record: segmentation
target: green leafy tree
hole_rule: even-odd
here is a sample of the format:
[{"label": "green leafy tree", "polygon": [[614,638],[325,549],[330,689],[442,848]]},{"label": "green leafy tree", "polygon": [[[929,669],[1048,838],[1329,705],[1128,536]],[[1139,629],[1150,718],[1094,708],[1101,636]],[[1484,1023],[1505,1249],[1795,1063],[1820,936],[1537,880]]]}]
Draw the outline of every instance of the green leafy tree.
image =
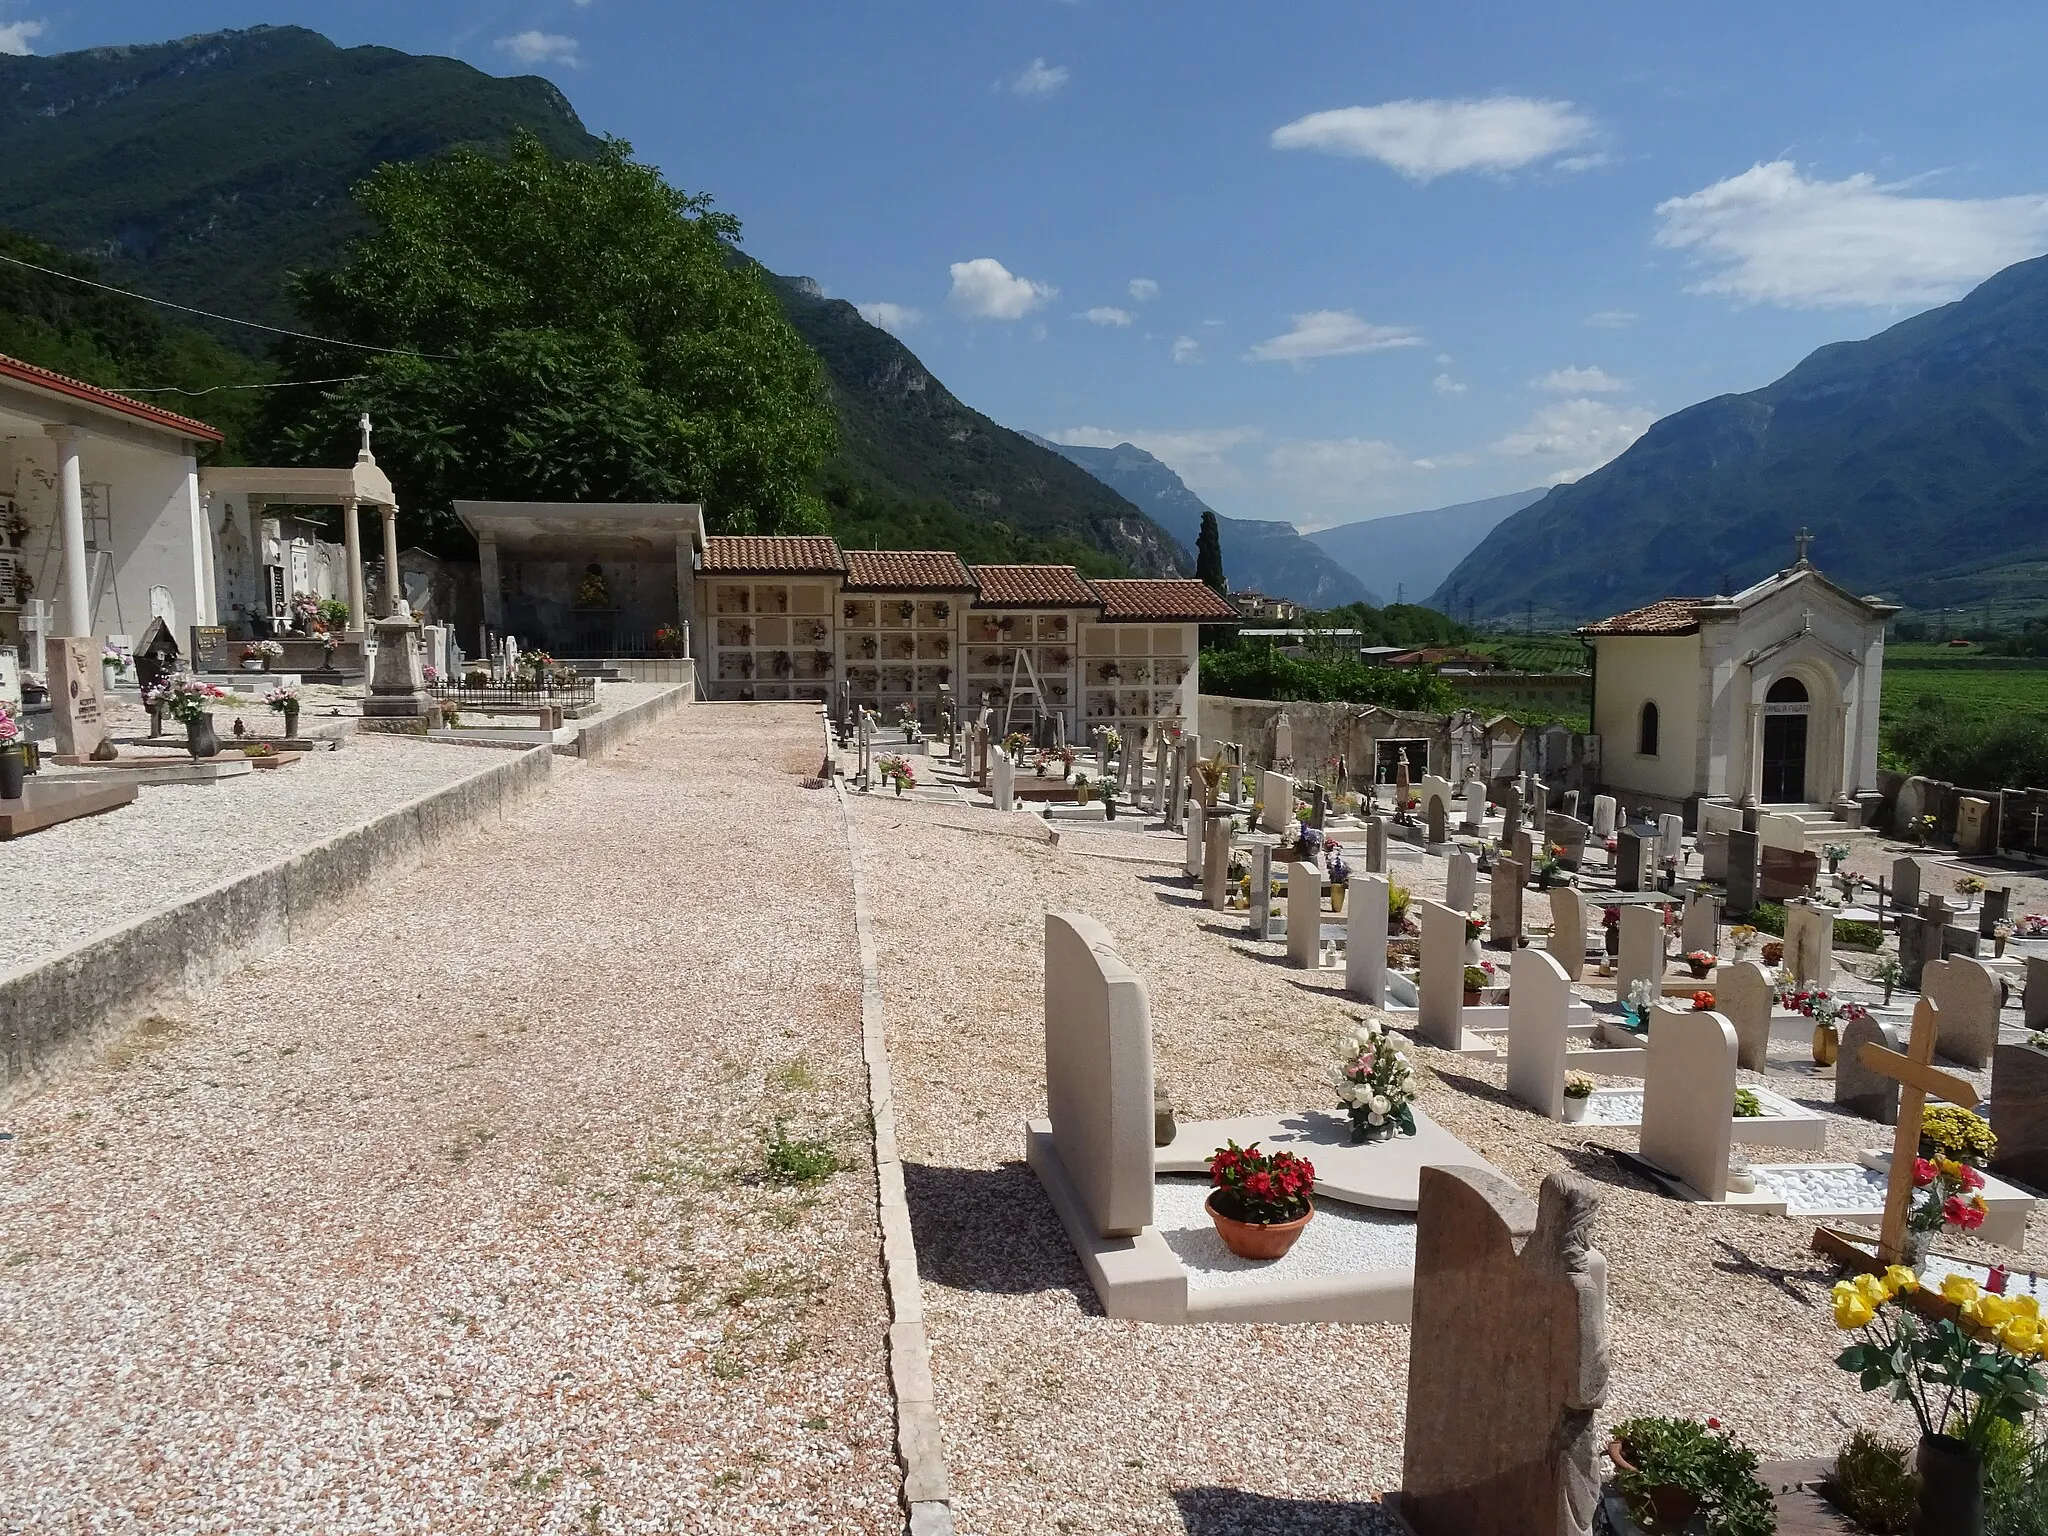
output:
[{"label": "green leafy tree", "polygon": [[1197,542],[1197,577],[1220,596],[1228,596],[1228,590],[1220,543],[1220,531],[1216,515],[1213,511],[1205,508],[1202,515]]},{"label": "green leafy tree", "polygon": [[401,350],[395,355],[295,340],[284,348],[291,378],[347,378],[325,391],[281,390],[268,423],[273,451],[292,463],[346,463],[353,455],[359,414],[374,418],[376,454],[417,522],[406,537],[460,548],[453,499],[702,501],[712,526],[726,532],[820,531],[828,521],[814,481],[837,436],[819,362],[790,327],[758,268],[738,256],[739,222],[631,159],[630,145],[609,139],[593,161],[562,159],[522,132],[504,160],[465,149],[433,162],[383,165],[354,192],[372,227],[337,269],[294,276],[293,299],[309,330],[342,340]]}]

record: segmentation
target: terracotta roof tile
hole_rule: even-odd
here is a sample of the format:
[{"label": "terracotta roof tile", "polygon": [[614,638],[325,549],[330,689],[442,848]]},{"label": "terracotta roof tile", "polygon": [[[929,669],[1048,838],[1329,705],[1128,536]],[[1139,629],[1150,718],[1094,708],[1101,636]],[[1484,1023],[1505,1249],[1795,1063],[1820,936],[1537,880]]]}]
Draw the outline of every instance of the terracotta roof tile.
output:
[{"label": "terracotta roof tile", "polygon": [[840,549],[832,538],[819,536],[714,536],[706,538],[702,574],[791,575],[840,574],[846,568]]},{"label": "terracotta roof tile", "polygon": [[978,565],[971,568],[977,587],[976,607],[1098,607],[1101,600],[1072,565]]},{"label": "terracotta roof tile", "polygon": [[1102,599],[1104,621],[1206,622],[1239,620],[1243,617],[1234,606],[1201,581],[1190,579],[1097,579],[1090,583]]},{"label": "terracotta roof tile", "polygon": [[956,553],[949,551],[873,551],[845,550],[846,590],[895,591],[975,591],[975,579]]},{"label": "terracotta roof tile", "polygon": [[224,442],[224,433],[209,424],[0,353],[0,376],[51,389],[67,396],[105,406],[123,414],[211,442]]},{"label": "terracotta roof tile", "polygon": [[1682,635],[1697,632],[1699,625],[1696,609],[1708,599],[1686,598],[1669,598],[1578,628],[1577,633],[1583,635]]}]

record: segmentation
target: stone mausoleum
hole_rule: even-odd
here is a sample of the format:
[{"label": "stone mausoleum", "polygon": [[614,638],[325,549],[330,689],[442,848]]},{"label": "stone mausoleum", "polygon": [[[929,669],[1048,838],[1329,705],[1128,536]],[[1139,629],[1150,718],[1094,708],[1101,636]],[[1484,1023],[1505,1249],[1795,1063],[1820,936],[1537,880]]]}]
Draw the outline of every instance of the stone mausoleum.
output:
[{"label": "stone mausoleum", "polygon": [[1796,562],[1733,596],[1668,598],[1579,629],[1594,653],[1592,728],[1600,740],[1604,786],[1628,803],[1693,815],[1700,801],[1821,808],[1842,812],[1875,804],[1884,632],[1897,607],[1846,591],[1810,563],[1802,533]]}]

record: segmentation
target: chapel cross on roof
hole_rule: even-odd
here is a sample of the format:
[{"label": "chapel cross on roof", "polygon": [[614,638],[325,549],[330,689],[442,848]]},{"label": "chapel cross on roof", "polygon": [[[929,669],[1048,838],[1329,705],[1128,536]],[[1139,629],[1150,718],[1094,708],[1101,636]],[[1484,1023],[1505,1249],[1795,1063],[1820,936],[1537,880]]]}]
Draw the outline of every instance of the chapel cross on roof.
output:
[{"label": "chapel cross on roof", "polygon": [[1808,551],[1814,537],[1806,527],[1802,527],[1795,536],[1796,563],[1801,566],[1809,565]]}]

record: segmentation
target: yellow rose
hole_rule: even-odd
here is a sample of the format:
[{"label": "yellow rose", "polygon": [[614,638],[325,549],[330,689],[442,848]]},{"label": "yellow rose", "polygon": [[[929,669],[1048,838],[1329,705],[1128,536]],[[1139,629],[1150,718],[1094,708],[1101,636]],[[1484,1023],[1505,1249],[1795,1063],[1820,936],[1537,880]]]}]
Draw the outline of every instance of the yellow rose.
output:
[{"label": "yellow rose", "polygon": [[1998,1334],[2000,1344],[2007,1350],[2015,1354],[2028,1355],[2039,1353],[2042,1347],[2042,1329],[2036,1317],[2014,1316],[2004,1323]]},{"label": "yellow rose", "polygon": [[1854,1283],[1845,1281],[1835,1285],[1832,1292],[1834,1319],[1837,1327],[1846,1330],[1861,1328],[1871,1323],[1875,1315],[1873,1306]]},{"label": "yellow rose", "polygon": [[1987,1293],[1978,1297],[1966,1310],[1977,1321],[1991,1328],[2000,1327],[2014,1316],[2014,1308],[2003,1296]]},{"label": "yellow rose", "polygon": [[1974,1300],[1980,1292],[1977,1282],[1965,1276],[1952,1274],[1945,1278],[1942,1284],[1942,1296],[1948,1301],[1959,1306]]},{"label": "yellow rose", "polygon": [[1919,1290],[1919,1281],[1914,1269],[1904,1265],[1892,1265],[1886,1270],[1884,1278],[1887,1289],[1893,1296],[1903,1292],[1913,1292]]},{"label": "yellow rose", "polygon": [[2041,1314],[2038,1299],[2032,1293],[2023,1293],[2007,1298],[2017,1315],[2038,1320]]},{"label": "yellow rose", "polygon": [[1891,1298],[1884,1278],[1874,1274],[1864,1273],[1856,1276],[1853,1283],[1858,1292],[1867,1304],[1874,1309],[1883,1305]]}]

